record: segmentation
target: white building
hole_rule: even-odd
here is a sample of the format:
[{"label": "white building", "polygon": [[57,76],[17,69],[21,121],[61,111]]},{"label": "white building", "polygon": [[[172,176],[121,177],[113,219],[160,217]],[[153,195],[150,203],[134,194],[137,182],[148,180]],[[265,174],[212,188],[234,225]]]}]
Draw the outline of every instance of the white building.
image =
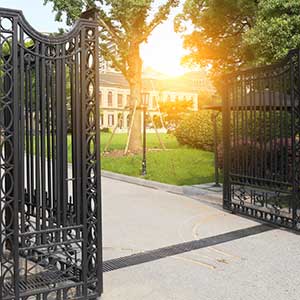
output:
[{"label": "white building", "polygon": [[[207,80],[202,82],[198,79],[199,73],[189,73],[179,77],[170,79],[165,79],[143,78],[143,91],[149,95],[148,111],[152,116],[159,115],[158,107],[162,102],[180,100],[193,100],[193,110],[198,111],[198,92],[204,88],[207,89],[208,85]],[[129,108],[130,92],[128,83],[121,73],[114,72],[100,72],[100,96],[101,118],[101,127],[104,128],[106,127],[111,128],[116,126],[119,119],[123,120],[119,126],[123,129],[127,129],[129,125]]]}]

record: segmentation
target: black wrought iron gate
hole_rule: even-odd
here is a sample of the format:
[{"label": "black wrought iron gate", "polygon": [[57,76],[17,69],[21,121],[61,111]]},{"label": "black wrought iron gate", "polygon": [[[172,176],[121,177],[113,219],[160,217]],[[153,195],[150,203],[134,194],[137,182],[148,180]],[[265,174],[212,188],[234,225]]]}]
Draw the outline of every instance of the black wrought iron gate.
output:
[{"label": "black wrought iron gate", "polygon": [[284,60],[277,64],[261,68],[253,69],[231,74],[225,78],[223,110],[224,150],[224,207],[234,212],[240,213],[280,225],[300,230],[300,54],[299,50],[292,50]]},{"label": "black wrought iron gate", "polygon": [[81,18],[70,32],[63,36],[45,36],[35,31],[26,21],[21,12],[0,8],[0,234],[1,242],[0,249],[1,265],[0,300],[16,299],[40,300],[69,299],[95,299],[102,293],[102,266],[100,176],[98,75],[98,45],[97,22]]}]

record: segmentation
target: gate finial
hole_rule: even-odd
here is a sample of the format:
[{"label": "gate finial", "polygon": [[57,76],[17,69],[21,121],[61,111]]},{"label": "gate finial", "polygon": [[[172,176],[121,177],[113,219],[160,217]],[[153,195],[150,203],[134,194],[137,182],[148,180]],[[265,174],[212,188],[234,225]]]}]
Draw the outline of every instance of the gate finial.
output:
[{"label": "gate finial", "polygon": [[98,17],[99,11],[97,8],[98,7],[92,7],[83,12],[80,16],[80,18],[85,19],[92,20],[96,21]]}]

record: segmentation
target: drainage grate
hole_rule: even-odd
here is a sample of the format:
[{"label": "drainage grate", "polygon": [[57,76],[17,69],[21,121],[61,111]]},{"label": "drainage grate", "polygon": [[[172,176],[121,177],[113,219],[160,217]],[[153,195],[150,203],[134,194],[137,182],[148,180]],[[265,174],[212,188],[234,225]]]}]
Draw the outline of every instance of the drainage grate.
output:
[{"label": "drainage grate", "polygon": [[123,257],[109,260],[105,261],[103,265],[103,272],[107,272],[153,261],[191,251],[216,245],[235,240],[254,235],[269,231],[275,228],[268,225],[259,225],[253,227],[234,231],[227,233],[222,234],[215,236],[193,241],[183,243],[152,250]]}]

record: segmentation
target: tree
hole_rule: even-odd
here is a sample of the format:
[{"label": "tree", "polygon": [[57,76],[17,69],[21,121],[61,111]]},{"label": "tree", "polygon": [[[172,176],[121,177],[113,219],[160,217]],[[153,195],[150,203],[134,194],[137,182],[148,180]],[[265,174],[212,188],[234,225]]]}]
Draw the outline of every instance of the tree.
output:
[{"label": "tree", "polygon": [[167,101],[163,103],[160,104],[160,113],[161,111],[163,117],[164,123],[169,130],[174,130],[178,125],[185,115],[189,114],[193,109],[193,101],[191,100],[178,100],[180,99],[173,101]]},{"label": "tree", "polygon": [[283,58],[287,54],[289,50],[300,47],[300,0],[291,0],[287,1],[281,0],[261,0],[258,6],[258,10],[255,24],[250,30],[246,32],[243,38],[243,41],[245,45],[245,59],[253,65],[259,65],[273,63],[279,59]]},{"label": "tree", "polygon": [[[80,16],[81,12],[91,7],[95,7],[99,10],[100,46],[101,53],[105,59],[112,62],[113,66],[123,74],[129,83],[131,96],[131,101],[130,105],[132,113],[137,108],[132,121],[132,127],[128,148],[129,152],[137,152],[141,150],[141,112],[140,108],[141,104],[142,76],[142,60],[140,54],[140,45],[146,41],[153,30],[167,18],[172,8],[179,4],[179,0],[166,0],[165,3],[159,6],[156,13],[153,12],[153,8],[154,0],[105,0],[101,1],[89,0],[76,0],[72,1],[66,0],[45,0],[45,3],[49,2],[53,2],[55,11],[57,12],[56,19],[60,20],[64,12],[66,14],[68,25]],[[112,44],[116,46],[116,51],[112,52],[108,47]]]},{"label": "tree", "polygon": [[[229,72],[237,69],[259,65],[273,62],[285,56],[290,49],[300,46],[300,4],[299,0],[209,0],[186,0],[181,14],[176,17],[175,22],[175,30],[184,34],[184,46],[191,51],[184,59],[185,62],[195,63],[202,65],[212,64],[211,72],[214,79],[221,73]],[[187,33],[188,27],[186,25],[189,21],[194,29],[191,33]]]},{"label": "tree", "polygon": [[[195,63],[204,66],[212,64],[211,73],[215,76],[222,72],[230,71],[242,65],[243,63],[243,34],[253,26],[258,4],[258,0],[200,0],[186,0],[182,13],[177,16],[174,23],[176,31],[184,34],[184,47],[191,51],[182,61],[186,63]],[[193,31],[190,33],[186,33],[192,24]]]}]

